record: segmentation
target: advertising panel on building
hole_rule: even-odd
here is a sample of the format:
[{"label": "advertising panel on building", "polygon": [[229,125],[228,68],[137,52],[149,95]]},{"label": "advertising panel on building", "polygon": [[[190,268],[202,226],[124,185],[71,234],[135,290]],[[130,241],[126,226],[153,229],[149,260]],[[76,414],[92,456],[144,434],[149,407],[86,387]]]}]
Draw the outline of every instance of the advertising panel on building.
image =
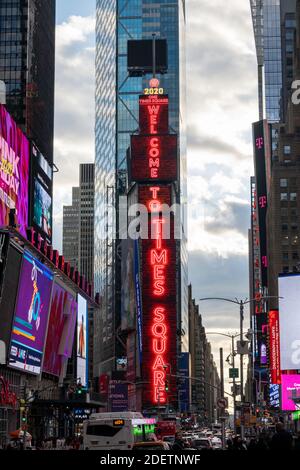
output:
[{"label": "advertising panel on building", "polygon": [[281,385],[280,355],[280,346],[279,323],[279,310],[273,310],[269,312],[269,347],[270,365],[271,383],[274,385]]},{"label": "advertising panel on building", "polygon": [[121,242],[122,255],[121,264],[121,275],[122,279],[121,290],[121,330],[130,330],[135,329],[136,311],[135,285],[134,278],[134,240],[126,239]]},{"label": "advertising panel on building", "polygon": [[87,339],[88,335],[87,312],[87,301],[79,294],[77,300],[78,304],[77,319],[77,379],[84,387],[88,385],[87,368],[88,361],[87,354],[88,348]]},{"label": "advertising panel on building", "polygon": [[74,339],[77,311],[77,304],[75,298],[75,293],[71,293],[62,286],[56,278],[53,288],[46,344],[45,349],[43,367],[43,371],[56,376],[60,377],[66,363],[67,359],[71,357]]},{"label": "advertising panel on building", "polygon": [[280,335],[280,346],[281,370],[296,370],[300,369],[300,274],[280,275],[278,280],[279,286],[279,313]]},{"label": "advertising panel on building", "polygon": [[15,209],[16,222],[22,235],[26,236],[26,228],[28,224],[28,211],[29,199],[28,195],[29,187],[29,143],[26,137],[18,127],[15,122],[7,112],[3,105],[0,104],[0,227],[9,226],[9,214],[11,209]]},{"label": "advertising panel on building", "polygon": [[300,410],[300,374],[290,374],[292,375],[282,374],[282,411],[293,411]]},{"label": "advertising panel on building", "polygon": [[27,251],[25,251],[23,257],[16,305],[15,309],[11,340],[9,359],[9,366],[35,374],[40,374],[42,365],[44,347],[47,329],[53,279],[53,274],[50,270]]},{"label": "advertising panel on building", "polygon": [[142,326],[142,377],[149,385],[143,388],[142,397],[143,409],[153,406],[165,405],[171,402],[177,402],[178,397],[175,383],[173,376],[177,370],[177,337],[174,333],[177,329],[177,294],[178,290],[177,271],[177,249],[174,230],[175,226],[173,213],[165,212],[164,204],[170,208],[172,200],[172,183],[177,180],[177,136],[173,134],[168,134],[168,99],[166,95],[160,96],[159,87],[153,96],[142,95],[139,100],[140,112],[140,134],[131,136],[131,181],[138,183],[138,203],[143,204],[148,214],[148,238],[143,237],[140,242],[141,291],[143,311]]},{"label": "advertising panel on building", "polygon": [[33,143],[31,146],[31,192],[30,215],[30,225],[51,243],[52,237],[52,185],[53,187],[52,178],[52,168],[46,159],[39,151]]},{"label": "advertising panel on building", "polygon": [[253,139],[254,157],[256,186],[256,199],[258,215],[259,240],[261,272],[262,276],[262,283],[263,287],[267,287],[268,285],[267,281],[268,277],[267,273],[268,269],[267,241],[266,228],[266,221],[268,201],[267,180],[267,174],[269,174],[269,158],[268,160],[270,142],[269,133],[269,129],[267,121],[263,120],[253,124]]}]

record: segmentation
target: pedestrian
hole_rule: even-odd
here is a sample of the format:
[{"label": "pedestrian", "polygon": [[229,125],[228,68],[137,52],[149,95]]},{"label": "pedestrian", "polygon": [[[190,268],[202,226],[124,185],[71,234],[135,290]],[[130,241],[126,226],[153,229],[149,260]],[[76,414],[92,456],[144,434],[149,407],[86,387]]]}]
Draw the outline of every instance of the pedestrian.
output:
[{"label": "pedestrian", "polygon": [[284,424],[280,422],[276,424],[276,431],[271,441],[271,450],[276,452],[281,451],[291,451],[293,446],[293,439],[291,434],[284,429]]},{"label": "pedestrian", "polygon": [[175,441],[172,447],[172,450],[175,452],[179,452],[183,450],[185,446],[184,442],[180,434],[178,433],[176,433],[175,437]]}]

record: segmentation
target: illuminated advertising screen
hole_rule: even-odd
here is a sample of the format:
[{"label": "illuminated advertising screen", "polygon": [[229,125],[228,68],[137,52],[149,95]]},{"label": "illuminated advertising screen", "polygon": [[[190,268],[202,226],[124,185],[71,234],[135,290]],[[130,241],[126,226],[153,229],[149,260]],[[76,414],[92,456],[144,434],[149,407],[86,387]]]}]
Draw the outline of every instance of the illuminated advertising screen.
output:
[{"label": "illuminated advertising screen", "polygon": [[267,287],[267,278],[268,265],[267,246],[266,221],[268,201],[267,180],[267,175],[269,171],[268,164],[269,147],[270,143],[269,134],[269,129],[267,121],[263,120],[253,124],[253,134],[254,156],[256,187],[256,199],[258,215],[259,238],[261,271],[262,277],[262,286]]},{"label": "illuminated advertising screen", "polygon": [[279,313],[280,335],[280,348],[281,370],[296,370],[300,369],[300,274],[294,274],[280,276],[278,280],[279,286]]},{"label": "illuminated advertising screen", "polygon": [[257,348],[256,355],[255,360],[256,358],[256,368],[261,368],[263,369],[267,367],[269,362],[268,351],[268,314],[264,312],[256,315]]},{"label": "illuminated advertising screen", "polygon": [[0,104],[0,226],[9,226],[9,215],[10,209],[16,209],[16,219],[21,234],[26,236],[26,228],[28,224],[28,211],[29,199],[28,195],[29,187],[29,143],[27,139],[7,112],[2,104]]},{"label": "illuminated advertising screen", "polygon": [[282,411],[295,411],[300,410],[300,375],[296,374],[287,375],[283,373],[282,378]]},{"label": "illuminated advertising screen", "polygon": [[138,182],[152,182],[156,181],[160,182],[164,181],[169,182],[177,180],[177,135],[131,135],[131,180]]},{"label": "illuminated advertising screen", "polygon": [[88,328],[87,319],[87,301],[80,295],[78,295],[78,300],[77,323],[77,379],[83,386],[87,386],[87,360],[88,362],[87,355],[88,347],[87,340]]},{"label": "illuminated advertising screen", "polygon": [[41,370],[46,333],[47,329],[53,279],[53,273],[29,253],[25,251],[23,257],[13,324],[9,358],[9,366],[35,374],[40,374]]},{"label": "illuminated advertising screen", "polygon": [[276,409],[280,408],[280,387],[282,386],[275,384],[270,384],[269,387],[269,403],[272,408],[276,408]]},{"label": "illuminated advertising screen", "polygon": [[170,216],[171,228],[171,235],[169,239],[163,239],[161,229],[163,222],[162,216],[153,217],[149,222],[150,233],[157,231],[155,238],[142,240],[142,270],[143,334],[143,356],[142,369],[143,379],[149,382],[150,386],[144,389],[144,395],[143,402],[160,406],[167,403],[169,393],[174,395],[174,387],[173,380],[169,379],[169,390],[164,389],[168,375],[175,373],[177,364],[176,355],[176,335],[172,332],[176,331],[177,320],[176,315],[176,245],[174,238],[174,218]]},{"label": "illuminated advertising screen", "polygon": [[45,234],[48,239],[52,239],[52,198],[37,179],[35,179],[34,186],[34,194],[33,217],[33,221],[41,230]]},{"label": "illuminated advertising screen", "polygon": [[280,385],[281,383],[280,357],[280,345],[279,322],[279,310],[273,310],[269,312],[269,347],[270,363],[271,383],[275,385],[275,384]]},{"label": "illuminated advertising screen", "polygon": [[47,336],[43,366],[43,371],[56,376],[60,376],[63,366],[67,359],[71,357],[75,331],[77,310],[77,304],[74,295],[69,292],[59,284],[56,281],[53,287]]},{"label": "illuminated advertising screen", "polygon": [[121,326],[122,330],[135,329],[136,314],[136,300],[135,293],[134,270],[134,240],[129,239],[123,240],[122,239],[121,246],[122,251],[121,268],[122,285],[121,290]]},{"label": "illuminated advertising screen", "polygon": [[147,96],[145,95],[141,95],[139,101],[139,114],[140,134],[152,134],[150,135],[159,134],[167,134],[169,130],[169,121],[168,114],[169,100],[167,95],[151,95]]}]

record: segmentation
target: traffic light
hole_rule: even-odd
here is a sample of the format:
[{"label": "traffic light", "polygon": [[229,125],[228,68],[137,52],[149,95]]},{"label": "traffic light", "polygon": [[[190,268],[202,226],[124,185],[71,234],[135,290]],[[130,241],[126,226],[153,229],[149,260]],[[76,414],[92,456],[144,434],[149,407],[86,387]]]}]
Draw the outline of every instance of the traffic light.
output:
[{"label": "traffic light", "polygon": [[169,384],[167,380],[165,382],[165,391],[169,391]]},{"label": "traffic light", "polygon": [[76,389],[76,395],[82,395],[83,391],[82,388],[82,384],[80,383],[78,383]]}]

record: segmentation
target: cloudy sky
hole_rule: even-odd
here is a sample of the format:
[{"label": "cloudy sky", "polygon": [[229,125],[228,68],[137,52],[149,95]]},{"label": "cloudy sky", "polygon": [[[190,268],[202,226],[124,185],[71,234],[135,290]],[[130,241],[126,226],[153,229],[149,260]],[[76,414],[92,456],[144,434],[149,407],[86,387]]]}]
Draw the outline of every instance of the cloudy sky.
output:
[{"label": "cloudy sky", "polygon": [[[247,234],[250,218],[249,196],[250,186],[249,179],[253,172],[252,162],[251,123],[257,119],[257,95],[256,62],[249,4],[249,0],[187,0],[187,58],[188,126],[189,254],[189,275],[195,298],[216,296],[242,299],[248,296],[248,281]],[[54,220],[55,224],[54,243],[61,250],[62,206],[71,202],[71,187],[78,185],[78,164],[94,161],[94,54],[95,0],[57,0],[56,86],[55,161],[60,170],[56,178],[55,185]],[[238,309],[233,304],[209,301],[201,303],[201,310],[207,330],[234,333],[238,331],[239,324]],[[224,342],[222,336],[210,336],[217,359],[219,346],[224,346],[226,356],[229,352],[230,340]]]}]

